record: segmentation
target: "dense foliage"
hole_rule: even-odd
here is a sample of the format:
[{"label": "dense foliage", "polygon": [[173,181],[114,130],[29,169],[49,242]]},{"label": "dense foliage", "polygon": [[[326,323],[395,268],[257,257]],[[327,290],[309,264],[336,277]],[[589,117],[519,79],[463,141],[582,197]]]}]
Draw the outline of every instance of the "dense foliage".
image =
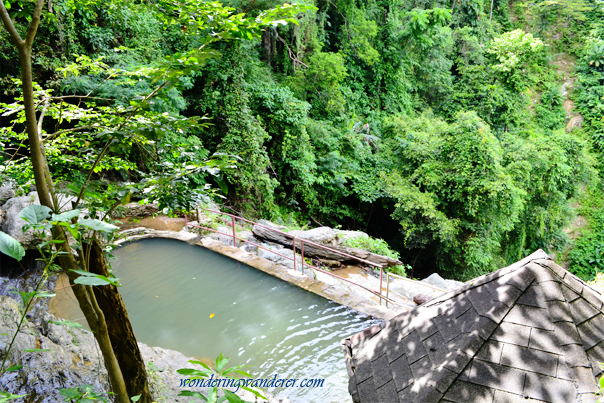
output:
[{"label": "dense foliage", "polygon": [[[211,186],[219,203],[252,218],[264,218],[305,226],[330,225],[365,231],[388,242],[417,276],[435,270],[465,280],[517,260],[538,248],[559,252],[579,275],[590,278],[603,263],[592,258],[604,247],[604,226],[599,204],[591,210],[583,236],[572,240],[564,231],[577,213],[572,206],[581,189],[600,201],[600,170],[604,148],[604,30],[602,5],[585,0],[513,2],[496,1],[308,0],[306,11],[298,13],[297,24],[287,19],[268,28],[259,40],[216,38],[211,53],[193,54],[191,49],[203,48],[212,26],[194,27],[150,3],[124,2],[107,7],[95,0],[56,0],[45,14],[34,57],[39,100],[54,96],[71,96],[49,106],[43,133],[60,133],[47,140],[53,174],[67,183],[79,184],[121,113],[148,94],[158,79],[152,72],[159,66],[183,66],[152,103],[118,133],[121,141],[110,146],[108,157],[96,170],[98,183],[117,182],[135,185],[167,172],[205,163],[211,155],[222,162],[174,179],[162,194],[163,205],[187,209],[191,200],[173,197],[175,188],[194,190],[192,197],[202,197]],[[31,181],[22,118],[12,119],[19,115],[18,58],[5,32],[0,30],[0,101],[5,111],[0,118],[0,174],[25,186]],[[222,4],[253,17],[285,2],[225,0]],[[566,130],[571,102],[585,120],[582,127]],[[30,3],[8,0],[17,23],[26,24],[18,12]],[[76,97],[92,93],[98,99],[79,104]],[[69,131],[75,123],[91,126],[94,130]],[[200,61],[204,67],[190,68]]]}]

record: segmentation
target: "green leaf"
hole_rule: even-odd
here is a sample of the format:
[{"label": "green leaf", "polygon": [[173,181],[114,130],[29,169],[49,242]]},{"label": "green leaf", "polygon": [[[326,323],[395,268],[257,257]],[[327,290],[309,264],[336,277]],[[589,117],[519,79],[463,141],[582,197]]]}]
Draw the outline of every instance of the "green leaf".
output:
[{"label": "green leaf", "polygon": [[225,389],[223,389],[223,391],[225,394],[225,396],[229,403],[245,403],[239,396],[232,392]]},{"label": "green leaf", "polygon": [[209,400],[199,392],[187,391],[181,391],[179,395],[178,396],[196,397],[201,399],[207,402]]},{"label": "green leaf", "polygon": [[267,398],[257,391],[245,386],[241,386],[243,389],[248,391],[252,393],[256,396],[262,399],[267,400]]},{"label": "green leaf", "polygon": [[74,210],[71,210],[57,215],[53,214],[52,213],[51,221],[56,222],[67,222],[71,220],[73,218],[79,216],[80,212],[79,208]]},{"label": "green leaf", "polygon": [[114,285],[118,288],[120,286],[119,282],[119,278],[108,278],[102,275],[88,272],[83,270],[71,270],[71,271],[81,275],[81,277],[75,278],[74,283],[85,285],[106,285],[110,284]]},{"label": "green leaf", "polygon": [[42,298],[47,298],[56,296],[56,294],[48,291],[41,291],[35,293],[35,297]]},{"label": "green leaf", "polygon": [[0,391],[0,403],[5,403],[10,401],[13,400],[27,396],[28,395],[15,395],[11,393],[2,391],[1,393]]},{"label": "green leaf", "polygon": [[131,397],[131,401],[134,402],[136,402],[140,400],[141,396],[140,393],[139,395]]},{"label": "green leaf", "polygon": [[98,286],[103,286],[112,284],[112,282],[107,280],[104,276],[99,276],[97,277],[89,277],[83,276],[79,277],[74,280],[74,283],[83,285]]},{"label": "green leaf", "polygon": [[199,361],[193,360],[189,360],[188,362],[193,364],[197,364],[200,365],[210,371],[211,371],[211,369],[206,363]]},{"label": "green leaf", "polygon": [[61,320],[63,321],[49,321],[49,323],[52,323],[56,325],[64,325],[69,327],[78,328],[83,328],[83,326],[81,324],[74,322],[66,320]]},{"label": "green leaf", "polygon": [[79,234],[77,230],[71,226],[66,226],[66,229],[69,230],[69,231],[74,238],[75,239],[79,239],[80,234]]},{"label": "green leaf", "polygon": [[77,269],[73,269],[72,272],[85,276],[95,276],[95,274],[87,271]]},{"label": "green leaf", "polygon": [[12,9],[11,8],[11,3],[8,1],[6,0],[4,1],[5,7],[8,10]]},{"label": "green leaf", "polygon": [[107,232],[112,232],[118,229],[118,227],[111,224],[106,223],[96,219],[82,219],[78,221],[79,225],[92,229],[96,231]]},{"label": "green leaf", "polygon": [[20,365],[15,365],[6,369],[4,372],[13,372],[18,370],[22,368],[24,366]]},{"label": "green leaf", "polygon": [[207,397],[209,402],[215,402],[217,399],[217,388],[218,387],[214,386],[210,388],[209,388]]},{"label": "green leaf", "polygon": [[30,224],[34,225],[41,224],[43,220],[47,218],[51,214],[51,209],[45,206],[33,204],[23,209],[19,214],[18,217],[21,218]]},{"label": "green leaf", "polygon": [[29,292],[23,291],[19,291],[20,296],[21,294],[23,305],[26,306],[29,299],[36,293],[33,291]]},{"label": "green leaf", "polygon": [[18,261],[21,261],[25,254],[25,250],[18,241],[7,234],[0,231],[0,252],[5,254]]},{"label": "green leaf", "polygon": [[120,203],[123,205],[124,205],[130,202],[131,194],[131,192],[129,192],[121,199]]},{"label": "green leaf", "polygon": [[215,367],[217,372],[221,373],[225,365],[228,363],[229,359],[228,357],[224,357],[222,353],[220,353],[220,355],[216,358]]},{"label": "green leaf", "polygon": [[182,375],[188,376],[205,377],[206,377],[211,373],[207,371],[200,371],[200,370],[184,368],[185,369],[178,369],[177,372],[178,373]]},{"label": "green leaf", "polygon": [[43,352],[52,351],[49,349],[40,349],[34,348],[36,349],[25,349],[22,351],[27,352]]}]

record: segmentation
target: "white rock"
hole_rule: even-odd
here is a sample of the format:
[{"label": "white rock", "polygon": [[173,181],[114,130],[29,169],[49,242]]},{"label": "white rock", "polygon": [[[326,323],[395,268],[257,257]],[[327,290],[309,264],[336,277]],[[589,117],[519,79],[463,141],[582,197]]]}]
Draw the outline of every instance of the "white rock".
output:
[{"label": "white rock", "polygon": [[220,241],[220,242],[230,246],[233,246],[233,237],[229,235],[222,235],[225,234],[232,234],[232,228],[231,228],[224,226],[220,226],[215,230],[223,234],[220,234],[212,231],[208,237],[212,239],[214,239]]},{"label": "white rock", "polygon": [[305,231],[297,230],[293,230],[288,232],[290,235],[317,243],[327,245],[333,245],[336,238],[336,233],[334,229],[327,227],[319,227],[309,230]]},{"label": "white rock", "polygon": [[462,283],[457,284],[452,280],[446,280],[436,273],[433,273],[428,277],[422,280],[421,281],[434,286],[442,289],[448,291],[452,290],[458,287]]},{"label": "white rock", "polygon": [[5,185],[0,186],[0,206],[1,206],[8,200],[14,197],[15,197],[15,191],[12,186],[13,185],[7,184],[3,184]]}]

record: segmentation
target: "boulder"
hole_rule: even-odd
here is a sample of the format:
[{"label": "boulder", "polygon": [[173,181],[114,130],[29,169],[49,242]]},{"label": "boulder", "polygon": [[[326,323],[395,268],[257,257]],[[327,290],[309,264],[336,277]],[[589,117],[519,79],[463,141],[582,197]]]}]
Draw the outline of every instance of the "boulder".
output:
[{"label": "boulder", "polygon": [[[278,264],[294,270],[293,251],[278,245],[262,244],[263,247],[269,249],[269,250],[258,248],[258,256],[274,262],[274,263]],[[302,262],[301,258],[299,254],[296,254],[296,268],[299,272],[302,266]],[[275,254],[279,253],[280,255]]]},{"label": "boulder", "polygon": [[[55,403],[63,400],[58,389],[80,386],[86,384],[92,385],[97,392],[106,391],[109,387],[108,377],[100,354],[92,333],[83,329],[69,328],[49,323],[49,320],[56,320],[47,312],[41,320],[41,325],[37,326],[26,320],[21,332],[17,336],[7,361],[9,367],[18,363],[24,366],[17,371],[4,373],[1,382],[4,390],[16,394],[26,394],[36,397],[36,402],[45,403]],[[12,336],[15,332],[20,315],[17,301],[5,296],[0,296],[1,323],[0,332]],[[11,339],[3,336],[0,340],[0,350],[5,352]],[[49,349],[49,351],[28,353],[23,350],[34,348]]]},{"label": "boulder", "polygon": [[417,305],[421,305],[432,300],[434,298],[424,294],[422,294],[421,293],[416,295],[413,298],[413,302]]},{"label": "boulder", "polygon": [[158,212],[158,204],[152,203],[142,205],[135,202],[131,202],[124,205],[120,212],[123,217],[128,217],[133,218],[150,216]]},{"label": "boulder", "polygon": [[[23,233],[23,228],[28,222],[18,217],[19,213],[25,208],[33,204],[40,204],[39,198],[37,192],[30,192],[27,196],[15,197],[7,201],[2,207],[5,215],[0,223],[0,230],[11,236],[20,242],[25,249],[35,249],[40,240],[34,233],[32,228]],[[67,211],[72,209],[72,204],[76,199],[75,197],[62,194],[58,194],[57,199],[61,212]],[[81,219],[88,213],[85,209],[80,214]],[[67,236],[72,237],[69,233]],[[49,231],[46,235],[50,235]]]},{"label": "boulder", "polygon": [[335,230],[337,237],[337,241],[339,245],[343,244],[345,240],[350,239],[365,238],[369,238],[369,235],[363,232],[359,231],[339,230]]},{"label": "boulder", "polygon": [[36,246],[40,241],[39,237],[36,237],[32,228],[23,233],[23,227],[28,224],[26,221],[18,217],[18,215],[24,208],[34,204],[39,204],[39,200],[36,191],[29,194],[31,195],[12,198],[7,201],[3,206],[4,214],[4,218],[1,223],[0,230],[4,232],[19,241],[25,249],[35,249]]},{"label": "boulder", "polygon": [[290,235],[317,243],[325,245],[331,245],[335,246],[335,241],[337,233],[334,229],[327,227],[319,227],[307,231],[293,230],[289,232]]},{"label": "boulder", "polygon": [[[391,266],[402,265],[402,262],[388,257],[379,255],[363,250],[354,248],[328,245],[331,251],[308,243],[304,243],[304,251],[305,257],[309,257],[333,260],[339,261],[345,263],[358,263],[357,259],[341,255],[344,253],[365,260],[375,263],[384,267]],[[293,247],[293,237],[307,240],[306,235],[310,232],[315,239],[327,239],[330,232],[324,229],[325,227],[319,227],[320,231],[312,232],[314,230],[304,231],[292,231],[287,234],[283,233],[283,227],[274,226],[268,221],[258,222],[264,226],[254,225],[252,232],[256,237],[280,244],[289,248]],[[298,239],[296,242],[297,251],[301,250],[301,243]],[[272,227],[282,232],[278,232],[265,227]],[[329,229],[333,232],[335,238],[335,230]],[[309,239],[308,241],[315,242]]]},{"label": "boulder", "polygon": [[446,280],[436,273],[433,273],[428,277],[422,280],[421,281],[439,288],[446,291],[450,291],[458,287],[464,283],[453,280]]},{"label": "boulder", "polygon": [[211,232],[208,236],[210,238],[221,242],[227,245],[233,246],[233,237],[230,235],[223,235],[226,234],[232,234],[232,229],[228,227],[224,226],[220,226],[216,228],[216,232],[217,231],[223,234],[220,234],[215,232]]},{"label": "boulder", "polygon": [[0,206],[1,206],[8,200],[15,197],[15,191],[11,185],[9,184],[5,184],[1,186],[0,187]]}]

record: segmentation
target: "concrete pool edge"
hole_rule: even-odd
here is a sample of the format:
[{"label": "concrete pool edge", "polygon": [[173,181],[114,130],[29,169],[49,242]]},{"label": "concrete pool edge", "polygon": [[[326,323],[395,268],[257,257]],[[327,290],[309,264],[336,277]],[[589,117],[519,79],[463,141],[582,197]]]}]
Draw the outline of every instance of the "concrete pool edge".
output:
[{"label": "concrete pool edge", "polygon": [[318,280],[314,280],[301,273],[256,255],[244,251],[236,247],[226,245],[213,239],[186,232],[163,231],[144,228],[140,228],[136,235],[130,235],[116,241],[114,245],[121,245],[128,242],[138,241],[142,239],[159,238],[173,239],[205,248],[243,263],[308,291],[372,317],[387,320],[392,318],[402,312],[382,306],[368,303],[365,299],[342,290]]}]

